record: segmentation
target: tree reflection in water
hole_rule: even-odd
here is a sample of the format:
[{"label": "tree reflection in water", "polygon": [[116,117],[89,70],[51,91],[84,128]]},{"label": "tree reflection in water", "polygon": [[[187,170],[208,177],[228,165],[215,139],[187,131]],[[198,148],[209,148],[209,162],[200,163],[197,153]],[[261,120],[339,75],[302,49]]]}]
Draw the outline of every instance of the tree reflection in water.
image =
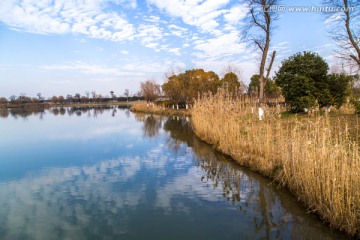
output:
[{"label": "tree reflection in water", "polygon": [[143,135],[150,138],[154,137],[158,135],[160,130],[162,126],[163,119],[164,117],[162,116],[150,114],[139,113],[135,113],[135,119],[140,122],[143,122],[142,131],[143,131]]},{"label": "tree reflection in water", "polygon": [[0,117],[5,118],[9,118],[7,117],[11,116],[15,119],[19,118],[26,119],[30,116],[32,115],[37,116],[39,116],[40,119],[42,119],[44,114],[45,114],[46,109],[44,108],[13,108],[9,109],[0,109]]},{"label": "tree reflection in water", "polygon": [[[315,239],[320,237],[310,230],[314,223],[320,225],[322,224],[316,216],[307,214],[305,210],[288,191],[282,189],[275,183],[246,168],[239,166],[228,157],[213,150],[211,146],[199,140],[192,131],[191,122],[186,117],[169,117],[164,124],[164,130],[169,132],[168,146],[176,153],[183,142],[191,148],[194,153],[196,165],[201,168],[205,174],[198,180],[210,185],[214,188],[222,188],[223,197],[234,205],[238,205],[238,209],[242,212],[244,216],[249,215],[256,216],[251,220],[258,231],[266,231],[266,239],[279,238],[283,237],[283,232],[291,226],[291,231],[290,235],[294,238]],[[305,224],[304,218],[308,219]],[[308,221],[309,217],[312,221]]]},{"label": "tree reflection in water", "polygon": [[7,118],[10,116],[15,119],[19,118],[26,119],[30,116],[38,116],[41,120],[47,112],[55,116],[62,116],[66,114],[70,116],[75,115],[80,117],[83,114],[88,114],[88,117],[97,117],[98,115],[108,111],[112,111],[112,115],[114,118],[117,112],[117,109],[124,109],[128,110],[125,113],[128,118],[130,116],[129,107],[127,106],[87,106],[69,107],[65,107],[61,106],[57,107],[46,108],[42,107],[22,108],[18,108],[0,109],[0,118]]}]

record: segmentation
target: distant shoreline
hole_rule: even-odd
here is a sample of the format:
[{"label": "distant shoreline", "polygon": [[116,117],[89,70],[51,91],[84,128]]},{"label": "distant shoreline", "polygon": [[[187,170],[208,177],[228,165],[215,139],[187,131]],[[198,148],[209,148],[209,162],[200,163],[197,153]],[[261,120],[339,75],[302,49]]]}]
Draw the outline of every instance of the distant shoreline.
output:
[{"label": "distant shoreline", "polygon": [[83,107],[104,106],[127,106],[131,107],[134,103],[134,101],[130,101],[132,102],[113,102],[93,103],[52,103],[48,102],[42,103],[12,103],[0,104],[0,109],[10,109],[17,108],[15,109],[23,108],[21,109],[34,108],[41,108],[62,107]]}]

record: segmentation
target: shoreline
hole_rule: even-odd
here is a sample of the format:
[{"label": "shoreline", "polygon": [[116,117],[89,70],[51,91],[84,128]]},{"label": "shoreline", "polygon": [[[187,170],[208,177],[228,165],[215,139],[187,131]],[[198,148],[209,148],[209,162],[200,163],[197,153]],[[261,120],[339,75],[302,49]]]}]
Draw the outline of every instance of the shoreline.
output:
[{"label": "shoreline", "polygon": [[43,109],[55,107],[87,107],[108,106],[127,106],[131,107],[134,103],[135,102],[106,102],[102,103],[53,103],[13,103],[15,104],[10,103],[4,104],[0,104],[0,109],[36,109],[43,108]]}]

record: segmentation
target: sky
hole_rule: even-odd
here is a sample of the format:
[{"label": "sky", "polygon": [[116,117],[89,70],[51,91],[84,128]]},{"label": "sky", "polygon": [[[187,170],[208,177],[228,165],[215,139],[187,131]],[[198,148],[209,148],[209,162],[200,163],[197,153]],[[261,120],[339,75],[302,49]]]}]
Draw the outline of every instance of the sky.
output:
[{"label": "sky", "polygon": [[[104,96],[109,95],[112,90],[118,97],[124,94],[125,89],[129,89],[131,94],[136,94],[140,88],[140,83],[151,79],[162,85],[168,72],[182,72],[189,69],[202,68],[207,71],[215,71],[221,78],[228,65],[239,70],[240,79],[248,84],[252,75],[258,73],[259,52],[241,41],[241,28],[248,10],[241,0],[58,0],[0,0],[0,97],[18,96],[23,93],[30,97],[35,97],[38,92],[47,98],[54,96],[89,92],[93,91]],[[280,13],[280,17],[275,23],[277,27],[272,36],[271,49],[277,52],[272,75],[286,58],[298,52],[311,51],[319,53],[330,65],[336,63],[335,52],[336,46],[327,30],[327,21],[321,12],[288,11],[290,6],[320,6],[320,0],[284,0],[285,11]]]}]

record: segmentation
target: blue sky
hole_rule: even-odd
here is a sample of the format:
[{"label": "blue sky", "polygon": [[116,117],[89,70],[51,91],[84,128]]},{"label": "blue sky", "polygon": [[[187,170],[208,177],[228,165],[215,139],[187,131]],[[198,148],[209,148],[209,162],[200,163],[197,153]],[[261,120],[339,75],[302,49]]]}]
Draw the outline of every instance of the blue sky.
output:
[{"label": "blue sky", "polygon": [[[251,76],[257,72],[259,56],[255,50],[250,48],[240,41],[241,35],[240,28],[247,10],[240,0],[72,0],[1,0],[0,5],[0,96],[7,97],[24,93],[28,96],[35,96],[39,92],[46,97],[79,93],[84,96],[86,91],[94,91],[105,96],[111,91],[121,96],[127,88],[132,94],[138,92],[140,82],[152,79],[161,84],[165,81],[165,73],[172,71],[183,71],[187,69],[198,68],[215,71],[221,76],[228,65],[240,69],[242,80],[247,84]],[[299,51],[316,51],[327,60],[330,65],[337,61],[334,56],[335,45],[326,30],[327,25],[324,16],[318,12],[294,12],[284,11],[276,23],[278,27],[273,35],[271,49],[277,50],[278,54],[273,70],[277,70],[282,60]],[[287,6],[320,6],[320,1],[290,0],[281,2]]]}]

